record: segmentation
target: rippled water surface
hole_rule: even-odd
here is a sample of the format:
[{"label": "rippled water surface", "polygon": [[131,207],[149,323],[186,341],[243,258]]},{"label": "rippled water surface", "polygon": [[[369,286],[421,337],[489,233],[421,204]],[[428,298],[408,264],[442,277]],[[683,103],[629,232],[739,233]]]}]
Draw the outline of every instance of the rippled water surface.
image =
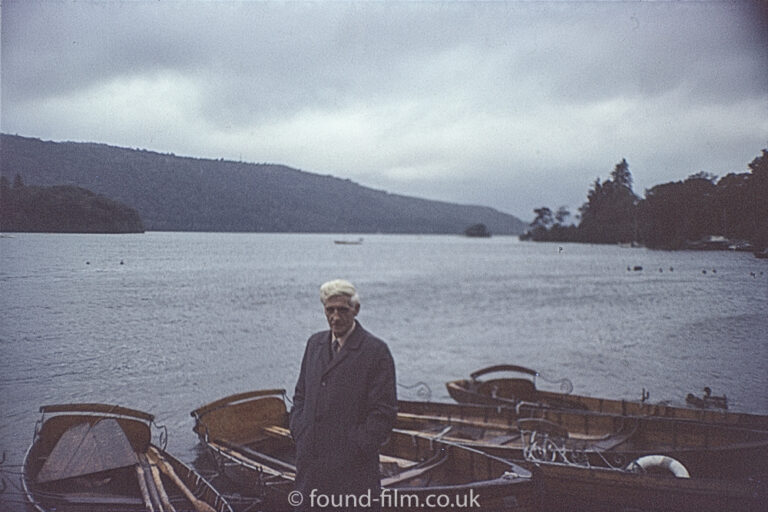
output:
[{"label": "rippled water surface", "polygon": [[732,409],[768,414],[768,263],[744,252],[665,252],[604,246],[522,243],[511,237],[480,239],[445,236],[365,235],[363,245],[336,245],[334,235],[169,233],[152,232],[141,235],[77,235],[17,234],[0,240],[0,450],[7,452],[6,468],[19,465],[32,437],[38,409],[43,404],[86,401],[116,403],[154,413],[169,430],[171,451],[191,463],[197,452],[190,410],[231,393],[260,388],[293,388],[307,335],[326,327],[316,290],[323,281],[341,276],[356,282],[362,298],[361,324],[390,343],[402,386],[426,381],[435,400],[448,400],[443,383],[487,365],[505,362],[529,366],[552,378],[569,377],[579,394],[638,399],[643,388],[650,390],[650,400],[682,403],[685,394],[710,386],[716,394],[727,394]]}]

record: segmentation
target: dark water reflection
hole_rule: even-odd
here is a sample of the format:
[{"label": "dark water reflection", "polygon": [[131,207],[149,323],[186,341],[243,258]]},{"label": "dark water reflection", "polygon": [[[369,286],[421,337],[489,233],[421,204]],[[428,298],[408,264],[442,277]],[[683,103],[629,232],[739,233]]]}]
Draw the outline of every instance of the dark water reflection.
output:
[{"label": "dark water reflection", "polygon": [[[0,449],[8,454],[6,466],[20,464],[33,432],[40,404],[89,401],[116,403],[153,412],[170,431],[170,449],[184,460],[193,461],[197,454],[190,410],[235,391],[269,387],[293,388],[306,336],[325,327],[316,289],[324,280],[344,276],[358,284],[363,302],[360,321],[390,343],[402,385],[426,381],[435,400],[447,399],[444,382],[490,364],[504,362],[526,365],[554,377],[570,377],[578,394],[639,399],[642,388],[649,390],[651,401],[667,400],[680,403],[686,394],[710,386],[716,394],[727,394],[734,410],[768,413],[768,264],[742,252],[661,252],[605,246],[521,243],[508,236],[482,240],[445,236],[366,236],[362,246],[333,245],[333,235],[150,233],[138,236],[21,234],[0,239],[0,349]],[[638,264],[644,271],[627,271]]]}]

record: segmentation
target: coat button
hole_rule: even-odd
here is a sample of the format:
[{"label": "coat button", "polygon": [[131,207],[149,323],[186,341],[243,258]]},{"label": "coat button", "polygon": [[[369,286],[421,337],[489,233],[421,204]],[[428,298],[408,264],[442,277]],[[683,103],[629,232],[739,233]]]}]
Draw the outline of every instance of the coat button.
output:
[{"label": "coat button", "polygon": [[326,381],[321,381],[321,386],[325,387],[327,383]]}]

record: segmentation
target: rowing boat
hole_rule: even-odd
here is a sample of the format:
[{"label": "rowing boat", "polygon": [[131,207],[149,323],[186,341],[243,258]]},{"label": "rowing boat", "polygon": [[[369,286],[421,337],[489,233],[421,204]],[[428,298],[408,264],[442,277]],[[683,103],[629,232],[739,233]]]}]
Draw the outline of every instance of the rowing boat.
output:
[{"label": "rowing boat", "polygon": [[691,477],[676,477],[672,474],[632,470],[631,466],[619,468],[590,466],[548,461],[518,462],[532,470],[537,486],[540,512],[584,511],[595,512],[636,511],[671,512],[721,512],[726,511],[763,512],[768,495],[765,480],[759,481],[748,479],[715,479]]},{"label": "rowing boat", "polygon": [[398,402],[397,428],[406,431],[417,432],[422,436],[467,446],[510,460],[532,471],[536,485],[539,511],[583,510],[596,511],[621,510],[662,510],[666,511],[719,512],[723,510],[761,510],[768,496],[767,433],[725,426],[655,418],[635,418],[594,413],[586,411],[557,411],[539,408],[511,408],[477,405],[406,401]]},{"label": "rowing boat", "polygon": [[[446,383],[449,395],[459,403],[470,403],[491,405],[516,406],[520,404],[550,408],[585,410],[615,415],[671,418],[671,419],[731,425],[755,429],[768,430],[768,415],[733,412],[719,409],[678,407],[665,404],[654,404],[645,401],[645,392],[643,401],[618,400],[570,394],[573,386],[567,378],[560,381],[562,392],[556,392],[537,389],[536,378],[540,376],[539,372],[525,367],[514,365],[495,365],[473,372],[468,379],[453,380]],[[484,379],[480,377],[499,372],[511,372],[516,375]]]},{"label": "rowing boat", "polygon": [[[533,486],[530,472],[515,464],[470,448],[433,439],[415,432],[408,433],[394,430],[388,442],[382,447],[380,461],[382,494],[380,503],[384,509],[400,510],[421,509],[430,495],[439,495],[453,503],[458,503],[474,492],[479,498],[482,509],[532,510]],[[260,494],[268,510],[287,510],[296,472],[294,444],[289,431],[285,392],[279,389],[253,391],[229,396],[206,405],[190,413],[195,419],[194,430],[218,467],[220,472],[249,491]]]},{"label": "rowing boat", "polygon": [[22,483],[27,499],[37,512],[129,512],[133,511],[174,512],[233,512],[228,503],[204,478],[165,450],[164,442],[167,438],[163,429],[159,445],[152,444],[152,428],[154,418],[151,414],[115,405],[99,404],[62,404],[41,407],[42,416],[36,425],[33,441],[24,459]]},{"label": "rowing boat", "polygon": [[768,432],[725,425],[677,420],[667,418],[612,415],[583,410],[545,408],[520,404],[516,408],[469,404],[442,403],[400,400],[398,404],[397,428],[420,432],[441,439],[473,447],[507,459],[521,459],[527,443],[523,431],[537,431],[556,441],[556,445],[550,445],[550,453],[559,450],[573,460],[585,460],[594,465],[608,464],[622,467],[639,457],[649,454],[664,454],[679,460],[694,474],[715,478],[768,474]]}]

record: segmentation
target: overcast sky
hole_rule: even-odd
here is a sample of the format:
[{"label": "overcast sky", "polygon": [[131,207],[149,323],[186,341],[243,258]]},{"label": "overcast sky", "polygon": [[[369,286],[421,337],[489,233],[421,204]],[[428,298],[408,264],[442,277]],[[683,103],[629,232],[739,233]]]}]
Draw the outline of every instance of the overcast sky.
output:
[{"label": "overcast sky", "polygon": [[91,141],[189,156],[280,163],[311,172],[333,175],[387,191],[454,202],[488,205],[530,221],[533,207],[567,205],[575,214],[595,177],[607,178],[616,163],[626,157],[638,191],[701,171],[719,175],[747,170],[746,165],[768,145],[768,26],[765,2],[427,2],[77,1],[2,0],[2,132],[53,140]]}]

